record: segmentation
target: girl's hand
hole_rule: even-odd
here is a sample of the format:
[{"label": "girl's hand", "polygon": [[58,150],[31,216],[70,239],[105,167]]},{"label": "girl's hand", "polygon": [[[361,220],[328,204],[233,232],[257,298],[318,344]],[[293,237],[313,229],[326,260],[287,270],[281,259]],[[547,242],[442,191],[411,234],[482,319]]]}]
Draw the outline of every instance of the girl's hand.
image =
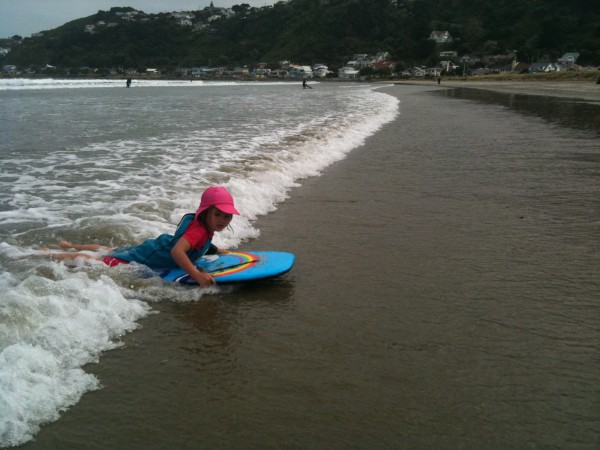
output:
[{"label": "girl's hand", "polygon": [[213,276],[207,272],[197,271],[193,278],[196,281],[203,287],[210,287],[216,284],[216,283]]},{"label": "girl's hand", "polygon": [[183,236],[175,245],[171,251],[171,255],[176,263],[184,270],[202,287],[209,287],[216,284],[213,276],[208,273],[198,270],[198,269],[189,258],[186,253],[192,246]]}]

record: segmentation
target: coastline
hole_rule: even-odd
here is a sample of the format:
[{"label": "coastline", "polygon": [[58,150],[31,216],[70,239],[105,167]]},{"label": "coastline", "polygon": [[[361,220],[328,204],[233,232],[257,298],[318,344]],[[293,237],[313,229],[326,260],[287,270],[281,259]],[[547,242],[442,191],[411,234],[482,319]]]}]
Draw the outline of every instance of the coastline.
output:
[{"label": "coastline", "polygon": [[[580,385],[583,391],[563,390],[572,362],[553,372],[554,361],[570,360],[569,340],[578,334],[583,326],[553,316],[573,312],[590,327],[593,322],[594,286],[578,298],[588,306],[580,310],[559,306],[568,294],[562,291],[562,263],[578,268],[579,280],[571,280],[574,290],[591,280],[599,259],[583,255],[575,246],[584,244],[596,232],[591,224],[579,245],[571,246],[577,235],[572,233],[564,242],[555,240],[553,223],[543,218],[552,213],[529,195],[541,188],[533,173],[536,164],[522,160],[523,167],[511,167],[520,151],[518,144],[505,144],[515,156],[478,153],[478,148],[504,148],[493,135],[498,128],[503,138],[521,124],[520,116],[501,115],[511,123],[464,109],[457,115],[458,102],[434,97],[427,91],[463,87],[563,97],[597,99],[584,83],[561,83],[562,89],[539,83],[495,82],[484,83],[444,83],[440,87],[433,83],[397,83],[384,91],[401,99],[401,116],[381,129],[345,159],[328,168],[322,176],[305,179],[276,213],[258,221],[262,232],[254,246],[291,246],[299,261],[291,275],[294,285],[295,320],[313,320],[321,349],[335,348],[345,339],[354,347],[347,355],[347,371],[328,365],[332,378],[365,380],[370,389],[353,388],[354,399],[347,427],[383,431],[378,436],[354,436],[355,448],[367,448],[373,444],[414,448],[465,447],[518,448],[525,443],[546,448],[561,448],[577,441],[585,449],[599,438],[598,430],[561,422],[576,411],[596,421],[599,417],[590,397],[599,373],[592,346],[586,346],[576,367],[589,367],[590,378]],[[369,410],[379,410],[378,425],[368,419],[360,424],[352,420]],[[322,263],[341,253],[337,271]],[[555,181],[551,176],[540,195],[551,195]],[[567,208],[552,220],[572,222]],[[514,170],[528,175],[531,184],[514,174]],[[498,201],[507,190],[513,189],[506,202]],[[571,328],[572,335],[564,337],[562,327]],[[473,171],[481,157],[489,160]],[[315,387],[330,377],[323,376],[314,382]],[[333,428],[331,438],[342,436]],[[481,170],[482,180],[473,180]],[[582,215],[592,223],[588,211]]]},{"label": "coastline", "polygon": [[[295,252],[298,261],[292,271],[277,280],[235,287],[191,303],[168,299],[153,306],[160,312],[144,319],[137,330],[123,337],[123,348],[104,353],[99,363],[85,368],[100,378],[104,389],[88,393],[59,420],[44,427],[23,449],[80,448],[88,444],[116,448],[282,448],[298,449],[365,448],[519,448],[526,445],[544,448],[592,447],[599,437],[594,393],[598,384],[594,285],[583,290],[596,269],[597,255],[590,246],[597,228],[587,222],[591,207],[577,202],[581,194],[593,197],[595,185],[561,184],[587,164],[584,160],[569,160],[552,127],[496,108],[432,94],[450,86],[414,83],[383,88],[401,100],[401,113],[342,160],[324,169],[322,175],[302,179],[276,211],[256,220],[262,235],[243,245],[241,250],[276,249]],[[520,141],[517,130],[534,134],[530,140]]]},{"label": "coastline", "polygon": [[[438,89],[443,88],[458,88],[479,89],[511,94],[518,94],[581,99],[600,103],[600,86],[597,82],[600,72],[595,73],[585,73],[584,76],[577,74],[549,74],[542,76],[530,76],[513,75],[512,77],[484,76],[462,78],[456,77],[442,78],[440,86],[435,78],[421,79],[396,79],[363,81],[335,78],[310,80],[311,83],[369,83],[385,85],[413,85]],[[134,76],[119,75],[111,76],[67,76],[55,77],[49,76],[13,77],[0,74],[0,78],[5,80],[16,79],[40,80],[45,79],[70,80],[87,80],[126,81],[129,77],[136,81],[182,81],[213,82],[217,81],[250,82],[260,83],[267,82],[301,82],[301,80],[291,80],[276,78],[261,79],[245,78],[204,78],[172,77],[161,75],[150,75],[142,74]]]},{"label": "coastline", "polygon": [[441,84],[438,86],[436,80],[421,81],[419,80],[393,81],[392,84],[397,85],[407,85],[430,86],[436,88],[459,88],[480,89],[512,94],[536,95],[569,98],[578,98],[591,101],[600,101],[600,86],[593,80],[531,80],[527,81],[515,80],[460,80],[446,79],[442,78]]}]

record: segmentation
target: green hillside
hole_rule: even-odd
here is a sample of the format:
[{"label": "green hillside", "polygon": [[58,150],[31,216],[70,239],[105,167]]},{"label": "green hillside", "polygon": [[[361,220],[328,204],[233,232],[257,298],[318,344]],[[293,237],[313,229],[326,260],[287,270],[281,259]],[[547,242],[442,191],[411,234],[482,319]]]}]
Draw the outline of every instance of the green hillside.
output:
[{"label": "green hillside", "polygon": [[[566,52],[579,52],[579,65],[600,64],[600,10],[595,0],[291,0],[266,7],[252,8],[247,4],[235,5],[231,16],[227,18],[223,9],[210,7],[192,12],[193,18],[183,25],[182,18],[166,13],[149,15],[127,8],[116,8],[70,22],[53,30],[44,31],[42,36],[21,39],[16,37],[0,46],[11,46],[11,51],[0,59],[0,64],[10,64],[22,67],[42,67],[47,64],[59,67],[154,67],[162,69],[182,67],[252,65],[259,62],[273,64],[282,59],[301,64],[324,63],[332,67],[340,67],[355,53],[389,52],[394,60],[406,67],[418,64],[432,65],[438,63],[440,51],[456,51],[458,55],[482,56],[509,53],[517,49],[520,58],[527,61],[554,60]],[[428,38],[433,30],[448,30],[454,39],[452,43],[438,44]]]}]

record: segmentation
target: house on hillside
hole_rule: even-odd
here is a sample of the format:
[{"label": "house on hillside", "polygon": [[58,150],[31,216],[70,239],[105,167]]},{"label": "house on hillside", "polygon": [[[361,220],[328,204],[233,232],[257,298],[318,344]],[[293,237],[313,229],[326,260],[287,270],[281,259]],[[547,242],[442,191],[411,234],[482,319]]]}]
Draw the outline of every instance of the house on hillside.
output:
[{"label": "house on hillside", "polygon": [[268,73],[268,77],[273,78],[277,78],[282,79],[286,77],[288,73],[288,71],[284,69],[275,69],[277,70],[272,70]]},{"label": "house on hillside", "polygon": [[459,68],[459,66],[450,60],[444,60],[439,62],[439,65],[449,73]]},{"label": "house on hillside", "polygon": [[375,57],[373,58],[373,62],[388,61],[391,57],[390,53],[385,51],[384,52],[380,52],[376,53]]},{"label": "house on hillside", "polygon": [[447,30],[443,31],[433,30],[435,31],[432,31],[428,39],[433,40],[438,44],[450,43],[454,41],[453,37],[450,34]]},{"label": "house on hillside", "polygon": [[354,54],[351,61],[347,62],[346,66],[351,66],[356,68],[358,69],[367,67],[370,65],[371,61],[368,54]]},{"label": "house on hillside", "polygon": [[235,67],[231,75],[235,78],[249,78],[250,76],[250,71],[248,67],[247,66],[241,67],[242,66],[239,66]]},{"label": "house on hillside", "polygon": [[194,77],[199,78],[208,76],[209,71],[208,67],[202,66],[204,67],[192,67],[190,73],[192,77]]},{"label": "house on hillside", "polygon": [[357,79],[359,76],[359,71],[356,67],[347,65],[338,70],[338,77],[342,79]]},{"label": "house on hillside", "polygon": [[392,61],[388,61],[382,60],[384,61],[378,61],[372,64],[373,69],[384,72],[389,72],[390,76],[395,74],[396,62]]},{"label": "house on hillside", "polygon": [[566,53],[560,58],[557,61],[559,65],[565,67],[565,68],[569,68],[574,66],[579,56],[579,53],[575,52],[570,52]]},{"label": "house on hillside", "polygon": [[554,64],[546,62],[533,62],[529,67],[529,73],[551,72],[557,71],[557,67]]},{"label": "house on hillside", "polygon": [[424,77],[426,74],[426,68],[422,67],[413,67],[409,69],[410,76],[417,77]]},{"label": "house on hillside", "polygon": [[311,66],[293,66],[286,76],[287,79],[312,79],[314,76]]}]

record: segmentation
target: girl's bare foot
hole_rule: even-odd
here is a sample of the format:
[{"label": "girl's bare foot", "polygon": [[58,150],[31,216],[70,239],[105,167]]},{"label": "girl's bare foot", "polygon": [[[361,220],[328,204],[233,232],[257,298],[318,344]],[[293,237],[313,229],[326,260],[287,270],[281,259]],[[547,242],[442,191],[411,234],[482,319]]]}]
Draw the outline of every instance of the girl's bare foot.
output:
[{"label": "girl's bare foot", "polygon": [[74,247],[70,242],[63,240],[64,241],[60,241],[58,245],[62,248],[65,249],[73,249]]}]

